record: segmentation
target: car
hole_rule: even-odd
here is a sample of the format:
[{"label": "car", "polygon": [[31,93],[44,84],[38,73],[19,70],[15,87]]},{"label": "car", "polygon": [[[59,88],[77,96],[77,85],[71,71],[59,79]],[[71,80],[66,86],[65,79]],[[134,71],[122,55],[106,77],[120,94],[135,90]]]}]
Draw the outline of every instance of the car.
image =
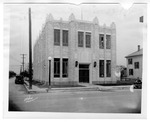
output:
[{"label": "car", "polygon": [[137,79],[134,83],[133,86],[134,84],[134,89],[142,89],[142,82],[138,77]]},{"label": "car", "polygon": [[15,84],[24,84],[24,80],[23,76],[19,75],[17,75],[15,80]]}]

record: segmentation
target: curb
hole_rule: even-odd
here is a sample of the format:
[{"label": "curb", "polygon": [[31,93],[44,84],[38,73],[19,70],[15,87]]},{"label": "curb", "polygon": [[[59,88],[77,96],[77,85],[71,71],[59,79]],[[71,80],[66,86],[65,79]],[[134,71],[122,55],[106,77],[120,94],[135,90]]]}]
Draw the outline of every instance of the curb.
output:
[{"label": "curb", "polygon": [[36,93],[38,91],[32,90],[31,91],[25,83],[24,86],[28,94],[32,92]]},{"label": "curb", "polygon": [[49,93],[64,92],[74,92],[89,91],[117,91],[130,89],[130,86],[126,86],[112,87],[103,87],[97,86],[89,87],[85,87],[71,88],[53,88],[49,89],[49,88],[42,89],[42,88],[38,90],[29,89],[29,85],[27,81],[26,83],[25,81],[24,86],[28,94],[31,93]]}]

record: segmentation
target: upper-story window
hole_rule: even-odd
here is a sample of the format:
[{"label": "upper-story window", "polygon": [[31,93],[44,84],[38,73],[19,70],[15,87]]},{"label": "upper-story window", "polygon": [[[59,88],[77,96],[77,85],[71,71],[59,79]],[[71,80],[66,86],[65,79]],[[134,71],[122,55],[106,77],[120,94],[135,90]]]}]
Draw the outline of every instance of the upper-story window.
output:
[{"label": "upper-story window", "polygon": [[60,43],[60,30],[58,29],[54,29],[54,45],[58,45],[59,47]]},{"label": "upper-story window", "polygon": [[128,59],[128,64],[132,64],[132,59]]},{"label": "upper-story window", "polygon": [[111,49],[111,35],[106,35],[106,49]]},{"label": "upper-story window", "polygon": [[63,30],[63,46],[68,46],[68,30]]},{"label": "upper-story window", "polygon": [[104,49],[104,34],[99,34],[99,47],[100,49]]},{"label": "upper-story window", "polygon": [[134,64],[134,68],[137,69],[139,69],[139,62],[135,62]]},{"label": "upper-story window", "polygon": [[78,47],[83,47],[84,34],[84,32],[78,32]]},{"label": "upper-story window", "polygon": [[90,48],[91,46],[91,33],[90,32],[86,32],[86,47]]}]

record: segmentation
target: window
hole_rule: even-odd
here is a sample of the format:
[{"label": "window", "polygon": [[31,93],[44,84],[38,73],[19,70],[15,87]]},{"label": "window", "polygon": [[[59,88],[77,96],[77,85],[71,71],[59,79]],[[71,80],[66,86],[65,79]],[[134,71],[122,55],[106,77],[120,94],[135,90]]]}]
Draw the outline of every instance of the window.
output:
[{"label": "window", "polygon": [[60,30],[58,29],[54,29],[54,45],[58,45],[59,47],[60,43]]},{"label": "window", "polygon": [[129,69],[129,75],[133,75],[133,69]]},{"label": "window", "polygon": [[111,60],[107,60],[106,63],[106,75],[107,77],[111,77]]},{"label": "window", "polygon": [[99,63],[99,77],[104,77],[104,60],[100,60]]},{"label": "window", "polygon": [[128,64],[132,64],[132,59],[128,59]]},{"label": "window", "polygon": [[90,48],[91,46],[91,33],[87,32],[86,33],[86,47]]},{"label": "window", "polygon": [[68,30],[63,30],[63,46],[68,46]]},{"label": "window", "polygon": [[110,35],[106,35],[106,49],[111,49],[111,36]]},{"label": "window", "polygon": [[54,58],[54,77],[60,77],[60,58]]},{"label": "window", "polygon": [[104,34],[99,34],[99,47],[100,49],[104,49]]},{"label": "window", "polygon": [[134,68],[137,69],[139,69],[139,62],[135,62],[134,64]]},{"label": "window", "polygon": [[78,47],[83,47],[83,43],[84,37],[83,39],[84,35],[84,32],[78,32]]},{"label": "window", "polygon": [[68,59],[63,59],[62,66],[62,77],[68,77]]}]

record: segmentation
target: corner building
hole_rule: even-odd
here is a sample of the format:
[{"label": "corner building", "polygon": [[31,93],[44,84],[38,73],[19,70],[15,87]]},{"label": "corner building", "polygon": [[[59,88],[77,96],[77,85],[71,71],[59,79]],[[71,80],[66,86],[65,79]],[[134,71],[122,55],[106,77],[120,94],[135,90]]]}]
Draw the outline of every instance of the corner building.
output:
[{"label": "corner building", "polygon": [[38,38],[34,46],[34,50],[33,73],[33,78],[34,80],[49,82],[53,85],[75,85],[79,83],[101,84],[112,83],[116,82],[115,70],[116,66],[116,28],[113,22],[108,28],[105,24],[102,26],[99,25],[98,17],[93,18],[93,22],[86,21],[76,20],[73,14],[70,15],[68,21],[63,21],[62,19],[58,20],[54,20],[51,14],[47,16],[46,21]]}]

